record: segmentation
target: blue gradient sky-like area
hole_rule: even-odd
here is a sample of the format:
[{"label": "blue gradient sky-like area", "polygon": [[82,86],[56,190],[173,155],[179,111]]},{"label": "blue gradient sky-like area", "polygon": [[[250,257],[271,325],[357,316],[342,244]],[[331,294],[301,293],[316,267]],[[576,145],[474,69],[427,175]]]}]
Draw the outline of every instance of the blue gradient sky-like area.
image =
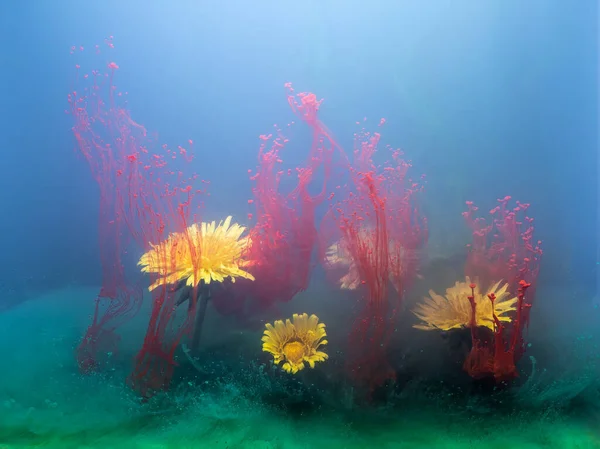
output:
[{"label": "blue gradient sky-like area", "polygon": [[[3,42],[0,93],[1,201],[4,218],[0,221],[0,285],[7,292],[32,284],[42,288],[70,283],[98,284],[100,275],[97,259],[97,188],[70,135],[71,118],[64,113],[74,76],[74,60],[68,49],[73,45],[91,48],[109,35],[114,35],[119,88],[128,92],[133,117],[173,146],[195,140],[199,174],[211,181],[212,201],[207,202],[207,214],[245,214],[251,190],[246,171],[255,166],[259,135],[293,119],[285,98],[284,81],[323,97],[322,118],[344,146],[351,146],[355,120],[387,118],[384,140],[405,150],[418,172],[428,174],[426,205],[432,230],[432,248],[448,252],[466,234],[460,213],[466,200],[474,200],[485,210],[493,208],[495,199],[508,194],[532,205],[537,235],[545,244],[544,274],[554,282],[584,284],[590,291],[595,287],[597,234],[597,2],[501,1],[323,1],[281,2],[121,1],[83,2],[59,1],[3,2],[0,6],[0,34]],[[299,151],[288,155],[291,164],[304,158]]]}]

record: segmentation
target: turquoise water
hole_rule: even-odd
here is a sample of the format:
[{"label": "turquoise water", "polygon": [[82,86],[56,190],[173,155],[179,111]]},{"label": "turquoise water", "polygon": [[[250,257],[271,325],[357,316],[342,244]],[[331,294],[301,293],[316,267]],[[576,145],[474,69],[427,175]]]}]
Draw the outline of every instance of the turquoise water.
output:
[{"label": "turquoise water", "polygon": [[[81,376],[76,369],[73,350],[89,320],[87,309],[96,290],[72,288],[39,296],[0,316],[0,352],[4,363],[0,375],[0,448],[46,447],[51,448],[304,448],[502,448],[600,448],[599,417],[589,413],[583,414],[550,406],[532,411],[513,407],[503,410],[501,400],[494,408],[463,401],[453,406],[453,398],[440,393],[418,399],[399,399],[389,408],[361,408],[348,401],[345,406],[325,404],[318,407],[291,406],[286,399],[258,400],[257,389],[264,387],[267,377],[258,365],[247,366],[245,381],[229,382],[225,378],[204,382],[182,382],[167,395],[157,397],[144,405],[125,385],[126,372],[121,362],[129,358],[129,354],[115,355],[115,364],[101,375]],[[134,348],[140,342],[138,333],[124,328],[122,346]]]}]

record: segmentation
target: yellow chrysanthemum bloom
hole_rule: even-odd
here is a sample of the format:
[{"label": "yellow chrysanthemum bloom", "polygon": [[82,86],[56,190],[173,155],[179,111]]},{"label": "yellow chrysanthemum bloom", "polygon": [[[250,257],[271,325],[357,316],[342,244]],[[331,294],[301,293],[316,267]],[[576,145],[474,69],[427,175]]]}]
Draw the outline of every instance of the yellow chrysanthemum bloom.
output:
[{"label": "yellow chrysanthemum bloom", "polygon": [[339,242],[331,245],[326,252],[325,259],[327,264],[332,267],[340,267],[347,268],[348,272],[339,279],[340,289],[345,289],[354,290],[360,285],[361,281],[359,272],[357,267],[347,250]]},{"label": "yellow chrysanthemum bloom", "polygon": [[[415,325],[412,327],[423,330],[447,330],[470,327],[471,323],[472,308],[468,298],[472,293],[470,286],[471,282],[468,276],[465,282],[456,282],[454,286],[447,289],[445,297],[437,294],[433,290],[429,291],[430,298],[425,298],[424,302],[416,306],[413,313],[426,324]],[[476,325],[494,330],[492,303],[488,297],[489,294],[495,294],[494,311],[498,319],[503,322],[511,322],[513,318],[505,314],[516,310],[517,297],[512,297],[508,291],[508,283],[501,285],[501,281],[491,286],[483,295],[477,284],[473,292],[476,304]]]},{"label": "yellow chrysanthemum bloom", "polygon": [[237,277],[254,280],[253,276],[241,268],[248,267],[252,263],[244,258],[244,251],[249,244],[248,237],[240,238],[246,228],[235,223],[231,224],[232,217],[228,216],[224,221],[198,224],[191,225],[183,232],[173,233],[164,241],[156,245],[151,244],[152,248],[141,257],[138,264],[143,272],[158,274],[158,278],[148,289],[152,290],[164,283],[173,284],[186,279],[186,285],[194,287],[202,281],[208,284],[212,281],[221,282],[229,276],[234,283]]},{"label": "yellow chrysanthemum bloom", "polygon": [[325,327],[325,323],[319,323],[319,318],[314,314],[310,316],[303,314],[294,314],[292,320],[288,319],[284,322],[280,320],[275,321],[274,325],[267,323],[262,339],[263,345],[263,351],[273,355],[275,364],[284,362],[282,367],[286,372],[294,374],[301,370],[305,367],[305,361],[313,369],[316,362],[321,362],[329,358],[327,354],[319,350],[320,347],[327,344]]},{"label": "yellow chrysanthemum bloom", "polygon": [[[347,247],[348,245],[344,238],[329,246],[325,254],[325,262],[329,267],[348,270],[339,280],[340,289],[356,290],[362,282],[358,267]],[[397,247],[393,240],[388,240],[388,263],[390,270],[390,278],[394,270],[391,269],[401,268],[400,266],[407,255],[401,247]],[[369,228],[361,228],[358,232],[358,239],[361,245],[364,245],[365,253],[375,253],[376,249],[376,234],[374,230]]]}]

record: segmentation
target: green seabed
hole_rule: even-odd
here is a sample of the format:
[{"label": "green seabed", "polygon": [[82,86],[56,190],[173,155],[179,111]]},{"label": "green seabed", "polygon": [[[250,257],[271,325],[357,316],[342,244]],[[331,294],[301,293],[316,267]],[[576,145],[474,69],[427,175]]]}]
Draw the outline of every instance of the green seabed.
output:
[{"label": "green seabed", "polygon": [[[296,401],[267,383],[267,376],[259,368],[246,366],[245,375],[232,382],[225,379],[182,382],[167,395],[155,398],[145,404],[124,385],[125,371],[117,367],[101,375],[79,376],[74,363],[73,349],[89,319],[83,307],[78,310],[72,306],[78,302],[89,305],[94,290],[72,289],[45,295],[0,316],[0,352],[3,362],[0,372],[0,448],[181,448],[330,448],[334,449],[353,448],[487,448],[600,448],[600,417],[571,410],[567,412],[551,408],[528,410],[502,406],[501,400],[497,408],[462,400],[454,407],[452,394],[423,395],[421,399],[398,400],[393,406],[365,408],[340,404],[316,403],[305,397]],[[267,395],[260,391],[271,388]]]},{"label": "green seabed", "polygon": [[[309,416],[290,416],[285,413],[267,410],[255,404],[224,394],[220,396],[197,396],[194,404],[188,404],[163,413],[150,413],[106,403],[103,408],[85,407],[82,399],[82,411],[65,413],[59,404],[49,408],[24,411],[4,408],[2,413],[12,415],[12,420],[5,417],[0,436],[4,448],[46,447],[54,448],[290,448],[490,448],[600,448],[600,440],[591,427],[556,416],[549,417],[520,414],[505,416],[490,414],[483,416],[438,413],[426,404],[420,409],[411,408],[403,411],[360,414],[313,413]],[[99,400],[90,392],[87,399],[92,405]]]}]

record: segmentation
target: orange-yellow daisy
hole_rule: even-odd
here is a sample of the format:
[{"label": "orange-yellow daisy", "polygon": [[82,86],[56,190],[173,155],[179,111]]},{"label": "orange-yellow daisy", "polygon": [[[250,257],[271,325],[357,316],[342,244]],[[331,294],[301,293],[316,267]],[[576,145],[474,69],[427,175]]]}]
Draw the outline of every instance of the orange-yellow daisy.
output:
[{"label": "orange-yellow daisy", "polygon": [[150,291],[163,284],[173,284],[186,279],[186,285],[193,287],[204,281],[207,285],[212,281],[221,282],[229,276],[234,283],[237,277],[254,280],[253,276],[243,269],[251,265],[251,261],[245,260],[245,250],[249,243],[248,237],[240,238],[244,232],[246,228],[235,223],[231,225],[232,217],[228,216],[224,221],[198,224],[191,225],[183,232],[172,233],[167,239],[156,245],[151,244],[152,248],[141,257],[138,263],[141,267],[141,271],[158,275],[157,280],[149,287]]},{"label": "orange-yellow daisy", "polygon": [[[472,308],[468,298],[472,293],[470,286],[471,282],[468,276],[465,282],[456,282],[454,286],[447,289],[445,296],[439,295],[430,289],[429,293],[430,297],[426,299],[414,308],[413,312],[424,324],[415,325],[412,327],[423,330],[447,330],[470,327],[471,323]],[[501,322],[512,322],[512,317],[508,313],[516,310],[517,297],[513,297],[507,290],[508,283],[501,285],[501,281],[494,284],[483,294],[477,282],[473,292],[476,305],[476,315],[475,320],[476,326],[486,327],[494,331],[494,325],[492,303],[487,296],[493,293],[496,297],[494,304],[494,313]]]},{"label": "orange-yellow daisy", "polygon": [[288,319],[286,321],[280,320],[275,321],[273,325],[267,323],[262,339],[264,351],[273,355],[275,364],[283,363],[282,367],[286,372],[294,374],[303,369],[306,362],[313,369],[316,362],[321,362],[329,358],[327,354],[319,350],[320,347],[327,344],[325,327],[325,323],[319,323],[319,318],[314,314],[309,317],[306,313],[293,315],[292,320]]}]

